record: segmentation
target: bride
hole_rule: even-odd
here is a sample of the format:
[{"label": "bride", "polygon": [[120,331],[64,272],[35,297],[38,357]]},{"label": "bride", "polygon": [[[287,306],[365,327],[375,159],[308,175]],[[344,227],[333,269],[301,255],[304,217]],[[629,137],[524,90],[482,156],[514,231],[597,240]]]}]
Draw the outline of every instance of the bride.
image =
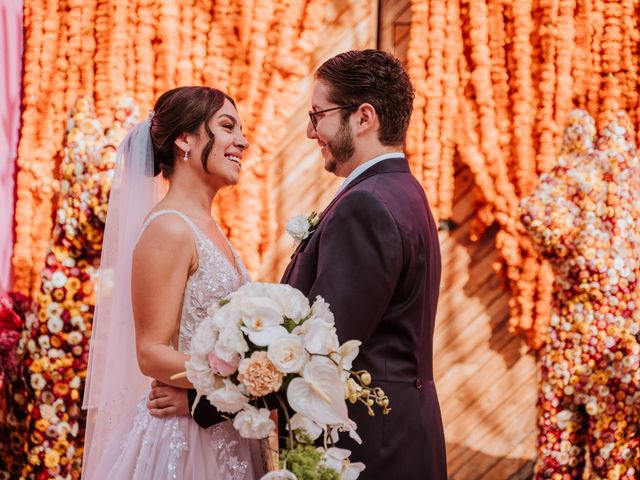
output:
[{"label": "bride", "polygon": [[[249,280],[246,269],[231,245],[210,215],[213,198],[220,189],[238,183],[243,152],[248,147],[233,100],[218,90],[206,87],[181,87],[166,92],[159,98],[149,119],[133,129],[119,147],[107,218],[96,309],[93,328],[88,374],[83,406],[88,412],[83,463],[83,479],[257,479],[264,472],[258,442],[240,437],[228,421],[203,430],[190,416],[153,417],[147,409],[147,397],[151,382],[187,389],[192,387],[187,379],[171,380],[172,375],[183,370],[189,356],[192,334],[210,306]],[[161,199],[163,183],[159,177],[160,172],[169,182],[168,193]]]}]

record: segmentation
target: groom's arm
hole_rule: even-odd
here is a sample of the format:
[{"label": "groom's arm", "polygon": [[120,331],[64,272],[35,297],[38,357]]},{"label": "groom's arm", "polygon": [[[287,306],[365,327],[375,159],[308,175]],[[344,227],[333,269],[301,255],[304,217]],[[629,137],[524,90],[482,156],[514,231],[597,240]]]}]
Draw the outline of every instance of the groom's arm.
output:
[{"label": "groom's arm", "polygon": [[221,414],[204,396],[200,398],[194,412],[193,405],[197,395],[195,389],[187,389],[187,396],[189,408],[189,412],[193,412],[192,416],[195,422],[202,428],[207,428],[226,420]]},{"label": "groom's arm", "polygon": [[312,302],[318,294],[329,303],[336,320],[336,328],[341,342],[351,339],[367,340],[381,320],[393,295],[402,269],[403,255],[401,237],[396,222],[382,201],[369,191],[353,191],[345,195],[334,208],[321,231],[316,278],[308,296]]}]

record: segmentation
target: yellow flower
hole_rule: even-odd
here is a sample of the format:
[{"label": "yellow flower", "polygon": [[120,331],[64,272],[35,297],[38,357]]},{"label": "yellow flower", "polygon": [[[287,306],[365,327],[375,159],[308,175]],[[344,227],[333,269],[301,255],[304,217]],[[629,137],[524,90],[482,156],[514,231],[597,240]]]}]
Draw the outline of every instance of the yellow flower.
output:
[{"label": "yellow flower", "polygon": [[39,418],[35,423],[35,428],[41,432],[45,432],[47,428],[48,428],[50,424],[48,420],[44,418]]},{"label": "yellow flower", "polygon": [[44,464],[45,463],[46,468],[53,468],[59,465],[60,459],[60,454],[56,451],[51,449],[47,449],[46,451]]}]

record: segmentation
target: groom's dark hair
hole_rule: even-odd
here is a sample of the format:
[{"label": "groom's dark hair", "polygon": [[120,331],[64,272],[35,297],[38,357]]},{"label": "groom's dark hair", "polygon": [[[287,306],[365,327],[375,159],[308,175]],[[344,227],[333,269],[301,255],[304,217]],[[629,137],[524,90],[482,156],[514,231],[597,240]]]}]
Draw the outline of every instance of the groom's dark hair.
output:
[{"label": "groom's dark hair", "polygon": [[374,107],[380,122],[378,137],[382,145],[393,146],[403,145],[405,139],[413,106],[414,90],[410,80],[400,61],[392,55],[380,50],[368,49],[366,50],[355,50],[342,53],[324,62],[315,73],[316,79],[327,83],[329,87],[329,100],[336,105],[356,105],[342,110],[343,120],[349,117],[360,104],[369,103]]}]

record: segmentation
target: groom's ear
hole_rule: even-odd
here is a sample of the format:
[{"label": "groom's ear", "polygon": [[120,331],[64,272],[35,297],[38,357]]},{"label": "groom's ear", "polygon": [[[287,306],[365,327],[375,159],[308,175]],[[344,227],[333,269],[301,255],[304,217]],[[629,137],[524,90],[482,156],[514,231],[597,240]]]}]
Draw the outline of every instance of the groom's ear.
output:
[{"label": "groom's ear", "polygon": [[374,107],[368,103],[362,103],[359,107],[354,116],[356,120],[355,133],[360,135],[378,127],[378,121],[377,114]]},{"label": "groom's ear", "polygon": [[189,151],[190,149],[189,141],[188,137],[186,133],[183,133],[177,137],[174,143],[180,150],[185,151]]}]

